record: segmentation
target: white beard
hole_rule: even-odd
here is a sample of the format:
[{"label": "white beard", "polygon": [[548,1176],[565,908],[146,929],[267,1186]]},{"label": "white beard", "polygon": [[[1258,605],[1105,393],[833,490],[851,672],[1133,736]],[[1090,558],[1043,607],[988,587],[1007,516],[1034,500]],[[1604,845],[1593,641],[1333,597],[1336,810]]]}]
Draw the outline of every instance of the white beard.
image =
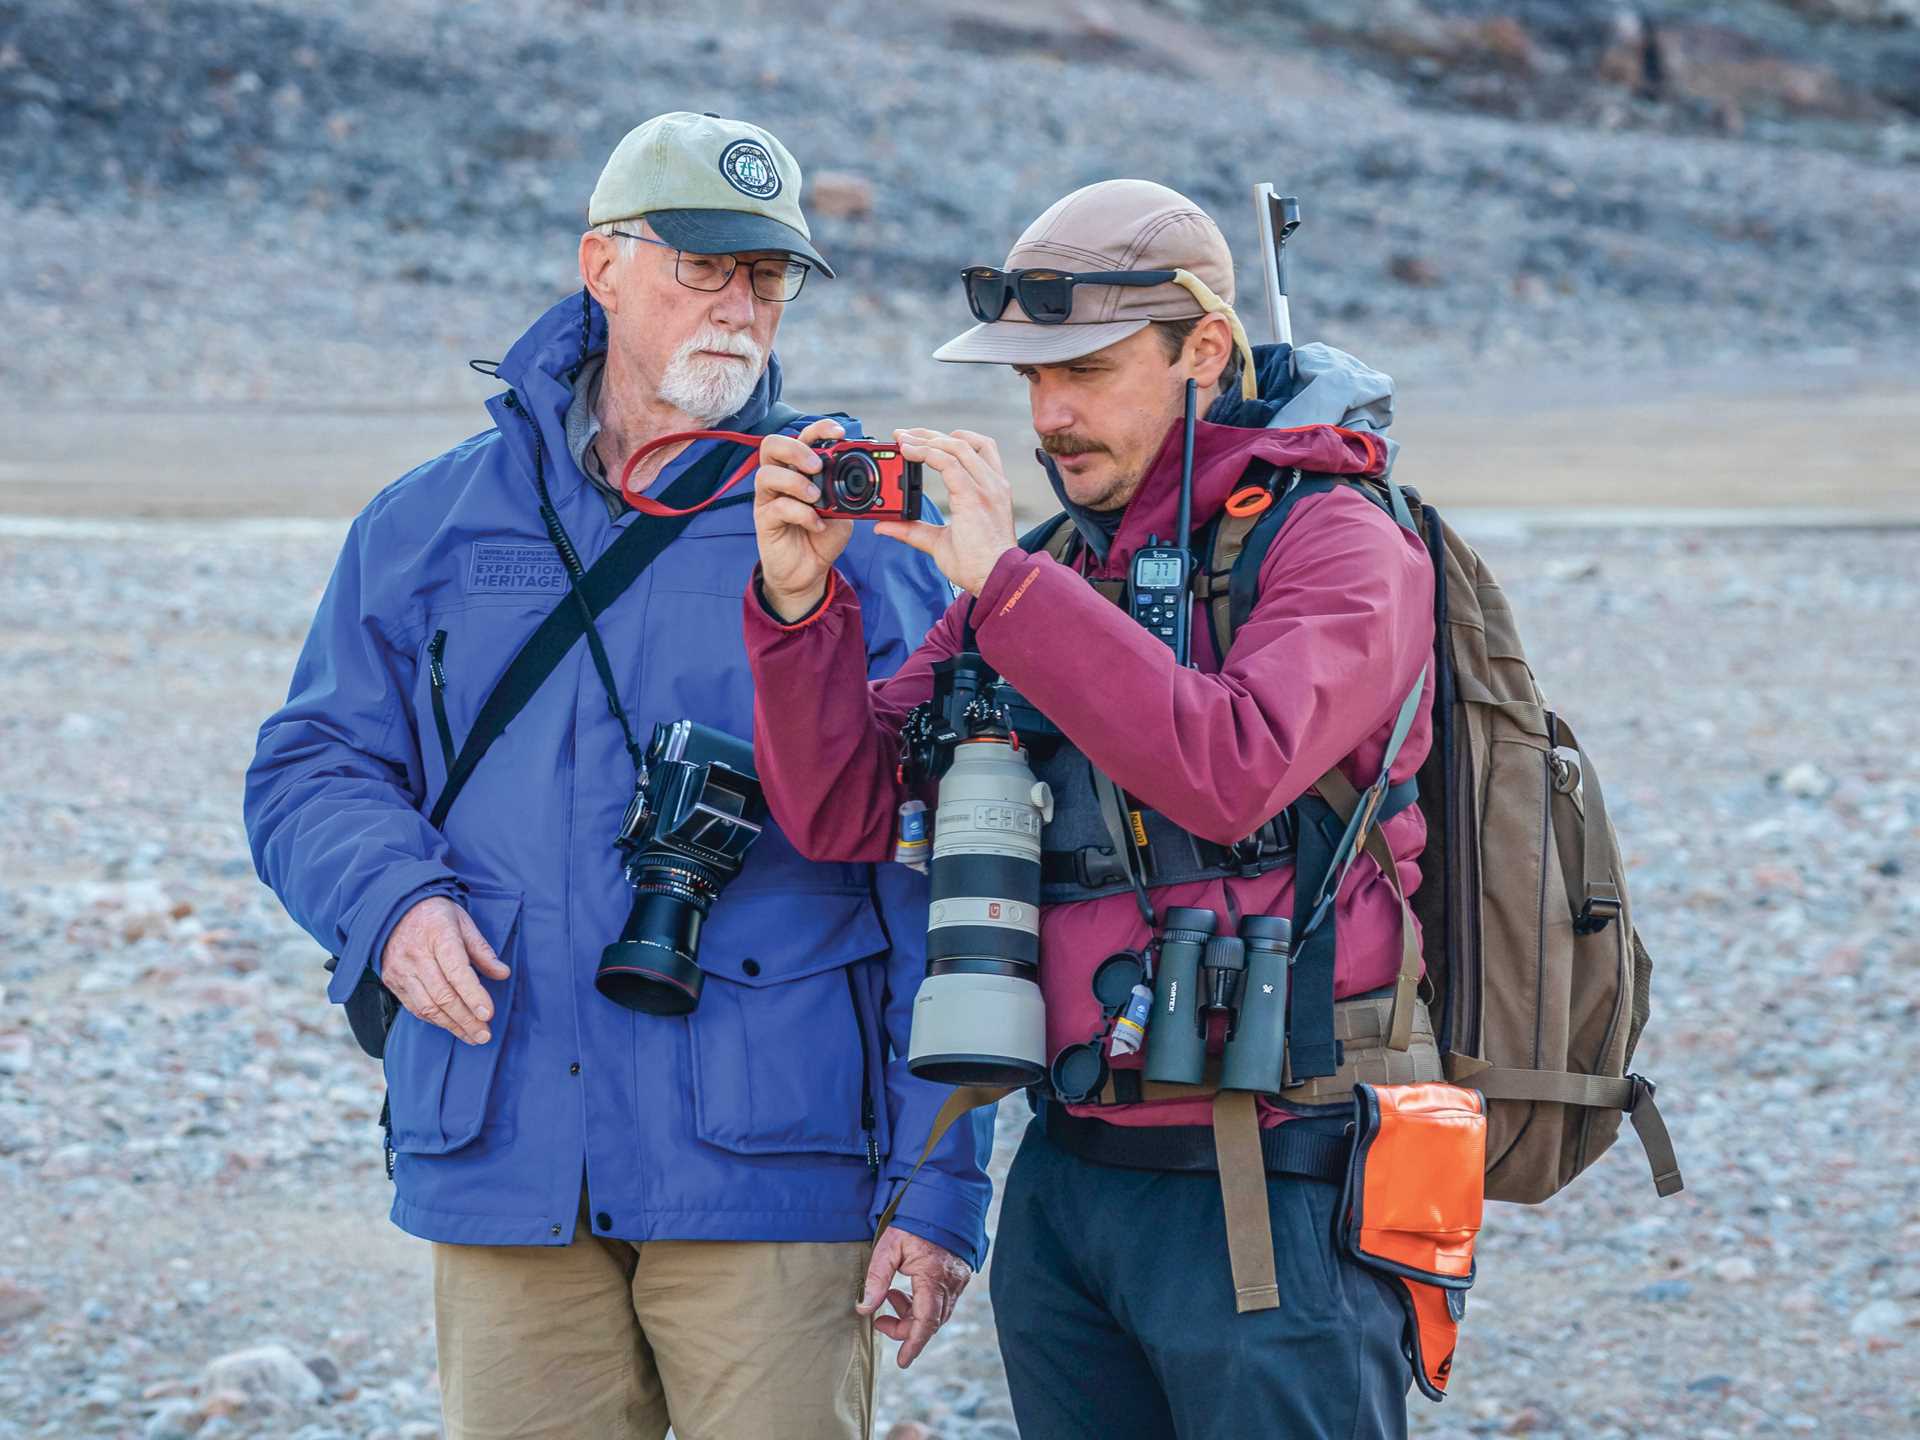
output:
[{"label": "white beard", "polygon": [[[710,424],[736,413],[751,395],[765,366],[763,350],[748,335],[710,328],[695,335],[677,349],[666,366],[658,390],[659,398],[702,424]],[[741,362],[728,361],[696,353],[705,350],[740,356]]]}]

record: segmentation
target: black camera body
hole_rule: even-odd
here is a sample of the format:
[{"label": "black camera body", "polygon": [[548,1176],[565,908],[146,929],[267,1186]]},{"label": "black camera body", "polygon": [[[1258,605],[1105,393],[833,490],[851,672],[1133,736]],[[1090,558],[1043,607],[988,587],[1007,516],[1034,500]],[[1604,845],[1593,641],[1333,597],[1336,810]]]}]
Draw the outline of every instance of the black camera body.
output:
[{"label": "black camera body", "polygon": [[689,720],[656,724],[616,845],[626,854],[624,873],[636,896],[621,938],[604,948],[595,983],[601,994],[632,1010],[664,1015],[686,1014],[696,1008],[704,980],[696,958],[701,924],[723,887],[739,872],[767,817],[749,743]]},{"label": "black camera body", "polygon": [[822,494],[813,507],[825,518],[876,520],[920,520],[924,469],[921,462],[907,461],[897,446],[888,443],[855,439],[814,446],[823,466],[815,480]]}]

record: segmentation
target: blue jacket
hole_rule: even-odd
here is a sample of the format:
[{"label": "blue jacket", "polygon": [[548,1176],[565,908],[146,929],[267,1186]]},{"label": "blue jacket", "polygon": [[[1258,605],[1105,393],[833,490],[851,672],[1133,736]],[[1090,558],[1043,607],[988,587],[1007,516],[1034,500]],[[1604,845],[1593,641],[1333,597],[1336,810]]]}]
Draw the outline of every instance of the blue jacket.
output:
[{"label": "blue jacket", "polygon": [[[381,492],[354,521],[293,676],[288,703],[264,723],[246,785],[246,821],[257,871],[307,933],[340,959],[329,997],[344,1001],[408,907],[432,894],[462,902],[513,973],[489,987],[495,1007],[491,1043],[476,1048],[403,1012],[388,1038],[385,1063],[395,1156],[394,1223],[424,1239],[471,1244],[569,1243],[585,1183],[595,1232],[626,1239],[849,1241],[871,1237],[876,1214],[917,1157],[946,1089],[912,1079],[904,1068],[911,1004],[925,965],[926,881],[902,866],[806,862],[771,821],[703,927],[698,959],[708,978],[694,1014],[671,1018],[632,1013],[592,986],[601,948],[619,935],[632,899],[612,843],[635,783],[631,762],[584,643],[579,642],[483,759],[440,833],[426,819],[449,769],[435,720],[430,644],[442,633],[443,703],[455,751],[519,645],[564,596],[565,573],[537,514],[533,422],[539,425],[551,498],[588,568],[637,514],[616,520],[568,454],[563,428],[573,370],[604,341],[604,317],[574,298],[556,305],[514,346],[498,372],[521,406],[489,401],[494,424]],[[598,620],[628,714],[643,745],[655,722],[686,717],[750,739],[753,696],[739,613],[757,554],[749,503],[721,504],[701,514]],[[950,601],[951,593],[927,559],[860,526],[840,566],[860,591],[870,673],[894,671]],[[979,1265],[984,1253],[991,1119],[983,1115],[950,1137],[912,1186],[896,1223]],[[778,360],[732,425],[753,425],[780,391]]]}]

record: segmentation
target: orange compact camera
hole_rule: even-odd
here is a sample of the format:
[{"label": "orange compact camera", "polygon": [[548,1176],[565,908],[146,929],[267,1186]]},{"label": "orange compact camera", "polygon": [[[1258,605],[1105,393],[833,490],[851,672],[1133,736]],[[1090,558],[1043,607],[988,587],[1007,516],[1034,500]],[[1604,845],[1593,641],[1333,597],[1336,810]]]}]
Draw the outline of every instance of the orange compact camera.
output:
[{"label": "orange compact camera", "polygon": [[920,520],[923,464],[906,460],[896,445],[889,443],[850,439],[812,447],[822,460],[822,469],[814,479],[822,494],[813,507],[826,518],[874,520]]}]

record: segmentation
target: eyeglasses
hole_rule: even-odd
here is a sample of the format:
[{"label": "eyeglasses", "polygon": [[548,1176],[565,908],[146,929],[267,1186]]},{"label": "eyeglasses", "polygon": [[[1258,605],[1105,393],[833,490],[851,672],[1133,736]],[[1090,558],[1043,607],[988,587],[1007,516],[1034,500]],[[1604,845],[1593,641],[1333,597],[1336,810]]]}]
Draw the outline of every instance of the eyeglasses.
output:
[{"label": "eyeglasses", "polygon": [[1030,268],[1010,272],[979,265],[960,272],[971,312],[983,323],[997,322],[1015,297],[1029,320],[1040,325],[1065,324],[1072,310],[1072,291],[1079,285],[1112,285],[1141,288],[1176,282],[1183,272],[1173,270],[1114,271],[1073,273],[1050,269]]},{"label": "eyeglasses", "polygon": [[[731,281],[740,262],[735,255],[707,255],[681,250],[661,240],[631,232],[614,230],[612,234],[675,252],[675,279],[686,288],[707,292],[722,291]],[[785,303],[799,296],[811,267],[797,260],[768,258],[749,262],[750,287],[756,298],[771,303]]]}]

